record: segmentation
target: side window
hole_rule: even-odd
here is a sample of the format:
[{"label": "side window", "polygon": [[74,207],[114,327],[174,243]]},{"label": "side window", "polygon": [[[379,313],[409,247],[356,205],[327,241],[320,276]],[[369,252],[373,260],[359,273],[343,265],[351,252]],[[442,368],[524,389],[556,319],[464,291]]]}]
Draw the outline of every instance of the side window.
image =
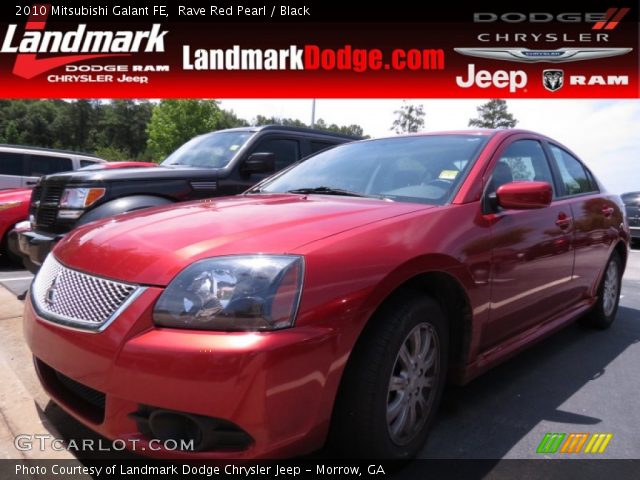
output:
[{"label": "side window", "polygon": [[489,194],[494,192],[502,185],[514,181],[543,181],[548,183],[553,187],[553,179],[551,171],[543,149],[539,141],[532,140],[519,140],[514,142],[506,148],[495,167],[489,185]]},{"label": "side window", "polygon": [[280,170],[292,164],[300,159],[300,148],[298,140],[290,139],[266,139],[258,144],[258,146],[254,149],[254,153],[263,152],[270,152],[275,154],[275,165],[276,171]]},{"label": "side window", "polygon": [[30,176],[40,176],[72,170],[72,164],[71,159],[62,157],[38,155],[30,155]]},{"label": "side window", "polygon": [[318,141],[310,141],[310,145],[311,153],[316,153],[332,147],[336,144]]},{"label": "side window", "polygon": [[555,160],[564,188],[566,195],[577,195],[597,191],[595,183],[585,169],[580,161],[564,150],[554,145],[549,145]]},{"label": "side window", "polygon": [[96,162],[87,160],[82,160],[81,158],[80,163],[80,167],[83,168],[88,166],[92,166],[96,164]]},{"label": "side window", "polygon": [[24,155],[19,153],[0,152],[0,175],[6,175],[23,176],[25,171],[24,166]]}]

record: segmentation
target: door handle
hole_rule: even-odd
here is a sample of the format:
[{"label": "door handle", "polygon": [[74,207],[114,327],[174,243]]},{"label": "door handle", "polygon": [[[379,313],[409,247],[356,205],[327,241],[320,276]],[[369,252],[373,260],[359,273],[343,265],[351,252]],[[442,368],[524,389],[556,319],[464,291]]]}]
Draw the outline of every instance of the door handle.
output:
[{"label": "door handle", "polygon": [[561,212],[555,222],[558,227],[564,230],[570,227],[570,226],[572,222],[572,218]]},{"label": "door handle", "polygon": [[37,181],[26,181],[25,184],[28,185],[36,185],[37,183]]},{"label": "door handle", "polygon": [[602,209],[602,214],[606,217],[611,217],[614,212],[614,208],[609,206],[610,207],[604,206]]}]

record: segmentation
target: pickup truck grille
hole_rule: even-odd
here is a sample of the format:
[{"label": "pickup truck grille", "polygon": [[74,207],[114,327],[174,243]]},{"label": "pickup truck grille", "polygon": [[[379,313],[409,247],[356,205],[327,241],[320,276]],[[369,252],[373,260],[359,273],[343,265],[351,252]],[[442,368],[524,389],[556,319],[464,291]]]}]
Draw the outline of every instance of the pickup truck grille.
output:
[{"label": "pickup truck grille", "polygon": [[63,186],[53,185],[37,186],[32,195],[32,205],[38,202],[34,212],[36,226],[50,227],[55,224],[57,217],[59,201],[60,201],[64,188]]},{"label": "pickup truck grille", "polygon": [[631,226],[640,227],[640,207],[627,205],[626,207],[626,211],[630,227]]},{"label": "pickup truck grille", "polygon": [[101,331],[145,288],[133,285],[114,281],[94,276],[70,269],[59,263],[52,255],[48,255],[36,277],[32,286],[32,298],[36,307],[41,315],[49,321],[70,327],[92,331]]}]

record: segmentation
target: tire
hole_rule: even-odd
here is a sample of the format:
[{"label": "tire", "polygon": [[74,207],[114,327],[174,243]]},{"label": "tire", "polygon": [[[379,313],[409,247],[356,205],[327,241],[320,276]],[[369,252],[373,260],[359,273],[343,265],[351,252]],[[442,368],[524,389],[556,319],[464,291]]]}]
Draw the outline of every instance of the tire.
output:
[{"label": "tire", "polygon": [[607,263],[598,290],[598,298],[593,308],[583,319],[582,323],[598,329],[606,329],[610,327],[614,320],[616,315],[619,303],[622,276],[623,270],[620,255],[616,252],[614,252]]},{"label": "tire", "polygon": [[[448,364],[448,326],[442,310],[434,300],[419,292],[408,292],[397,296],[385,304],[371,320],[356,345],[345,370],[334,409],[329,444],[338,454],[353,458],[376,458],[405,459],[414,457],[424,445],[442,396]],[[417,360],[418,365],[422,365],[422,375],[419,368],[411,369],[407,367],[408,360]],[[419,336],[421,343],[415,344]],[[429,338],[429,348],[425,347]]]},{"label": "tire", "polygon": [[8,245],[8,231],[0,246],[0,253],[2,260],[5,265],[14,266],[14,267],[18,266],[22,266],[22,257],[14,254],[9,250]]}]

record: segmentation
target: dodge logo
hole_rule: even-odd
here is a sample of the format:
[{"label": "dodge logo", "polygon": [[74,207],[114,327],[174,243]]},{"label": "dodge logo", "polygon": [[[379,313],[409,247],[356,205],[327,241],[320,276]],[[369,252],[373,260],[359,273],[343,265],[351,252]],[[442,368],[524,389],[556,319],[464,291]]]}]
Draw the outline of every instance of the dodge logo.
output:
[{"label": "dodge logo", "polygon": [[544,88],[552,92],[556,91],[562,88],[564,82],[563,79],[563,70],[548,69],[543,71],[543,84]]}]

